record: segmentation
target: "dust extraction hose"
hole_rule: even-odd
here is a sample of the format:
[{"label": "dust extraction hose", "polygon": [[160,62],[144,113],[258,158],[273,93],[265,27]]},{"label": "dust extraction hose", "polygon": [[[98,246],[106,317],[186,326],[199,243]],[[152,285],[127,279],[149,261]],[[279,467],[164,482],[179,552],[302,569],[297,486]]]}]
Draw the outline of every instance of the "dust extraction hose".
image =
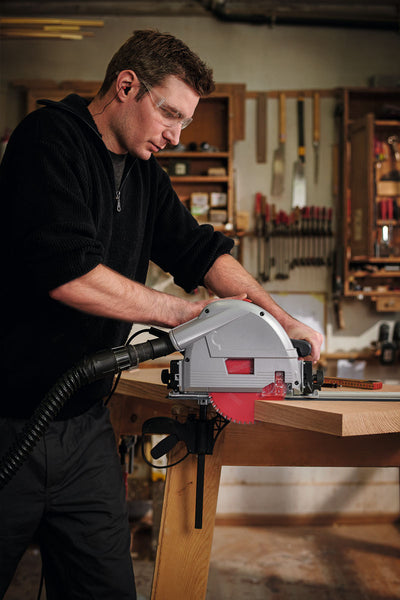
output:
[{"label": "dust extraction hose", "polygon": [[56,417],[68,399],[82,387],[107,376],[116,374],[124,370],[134,368],[141,362],[167,355],[175,351],[174,347],[168,334],[159,338],[134,345],[128,345],[102,351],[82,360],[61,376],[39,404],[32,416],[25,425],[14,442],[0,461],[0,492],[17,472],[44,434],[50,424]]}]

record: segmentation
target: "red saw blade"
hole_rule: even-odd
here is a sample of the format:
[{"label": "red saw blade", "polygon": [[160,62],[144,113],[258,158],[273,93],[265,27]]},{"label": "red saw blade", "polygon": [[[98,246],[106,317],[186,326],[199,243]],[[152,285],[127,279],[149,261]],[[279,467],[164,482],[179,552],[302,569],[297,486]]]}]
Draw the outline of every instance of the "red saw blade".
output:
[{"label": "red saw blade", "polygon": [[250,424],[254,423],[255,405],[256,400],[283,400],[286,394],[287,386],[278,374],[275,381],[264,387],[261,392],[214,392],[210,393],[211,402],[216,411],[224,417],[237,423],[243,423]]},{"label": "red saw blade", "polygon": [[251,392],[246,393],[224,392],[214,392],[210,394],[211,402],[217,412],[227,419],[240,423],[254,423],[255,402],[258,398],[260,394]]}]

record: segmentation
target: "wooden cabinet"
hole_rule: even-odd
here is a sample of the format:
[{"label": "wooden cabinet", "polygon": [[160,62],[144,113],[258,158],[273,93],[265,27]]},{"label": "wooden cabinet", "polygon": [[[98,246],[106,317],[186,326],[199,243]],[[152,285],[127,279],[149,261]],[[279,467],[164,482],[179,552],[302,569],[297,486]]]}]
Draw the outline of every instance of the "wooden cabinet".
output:
[{"label": "wooden cabinet", "polygon": [[[233,146],[236,140],[244,138],[244,102],[245,86],[233,84],[229,85],[219,84],[212,95],[201,99],[195,113],[194,120],[188,128],[182,131],[180,143],[183,148],[177,151],[172,149],[162,151],[157,158],[170,175],[173,186],[179,197],[196,215],[199,221],[211,221],[215,228],[229,231],[236,230],[234,196]],[[205,200],[205,206],[202,216],[200,208],[196,203]]]},{"label": "wooden cabinet", "polygon": [[341,206],[342,228],[343,258],[343,296],[366,296],[376,301],[377,310],[400,310],[400,90],[368,89],[343,89],[340,102],[342,135],[342,177]]},{"label": "wooden cabinet", "polygon": [[74,80],[57,83],[51,80],[38,79],[34,80],[14,80],[12,83],[14,87],[21,90],[24,95],[25,111],[25,115],[39,108],[37,102],[41,99],[47,99],[55,101],[60,101],[69,94],[75,93],[89,99],[93,98],[97,93],[101,86],[101,82],[97,81],[92,81]]}]

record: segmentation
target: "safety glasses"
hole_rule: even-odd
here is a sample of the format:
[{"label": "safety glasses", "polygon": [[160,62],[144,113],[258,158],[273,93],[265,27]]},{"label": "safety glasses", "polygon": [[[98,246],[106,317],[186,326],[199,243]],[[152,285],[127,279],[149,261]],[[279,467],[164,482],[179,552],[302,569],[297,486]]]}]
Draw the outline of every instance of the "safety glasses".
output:
[{"label": "safety glasses", "polygon": [[191,117],[185,117],[177,110],[169,105],[165,97],[161,96],[152,88],[142,80],[140,81],[146,89],[151,99],[153,104],[158,111],[165,125],[169,127],[174,127],[178,125],[183,129],[187,127],[193,120]]}]

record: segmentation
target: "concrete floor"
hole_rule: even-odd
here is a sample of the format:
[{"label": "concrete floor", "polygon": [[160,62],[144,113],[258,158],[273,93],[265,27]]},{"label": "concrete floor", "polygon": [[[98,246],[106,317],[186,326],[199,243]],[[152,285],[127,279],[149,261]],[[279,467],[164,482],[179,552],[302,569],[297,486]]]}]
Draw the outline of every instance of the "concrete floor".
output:
[{"label": "concrete floor", "polygon": [[[219,526],[215,528],[206,600],[400,600],[400,526],[390,524],[368,525],[355,525],[295,527],[237,527]],[[40,556],[37,548],[31,547],[24,557],[4,600],[36,600],[40,576]],[[149,600],[154,562],[146,554],[146,544],[149,549],[151,534],[143,529],[137,537],[137,549],[133,556],[139,600]],[[172,600],[190,600],[185,597]]]}]

